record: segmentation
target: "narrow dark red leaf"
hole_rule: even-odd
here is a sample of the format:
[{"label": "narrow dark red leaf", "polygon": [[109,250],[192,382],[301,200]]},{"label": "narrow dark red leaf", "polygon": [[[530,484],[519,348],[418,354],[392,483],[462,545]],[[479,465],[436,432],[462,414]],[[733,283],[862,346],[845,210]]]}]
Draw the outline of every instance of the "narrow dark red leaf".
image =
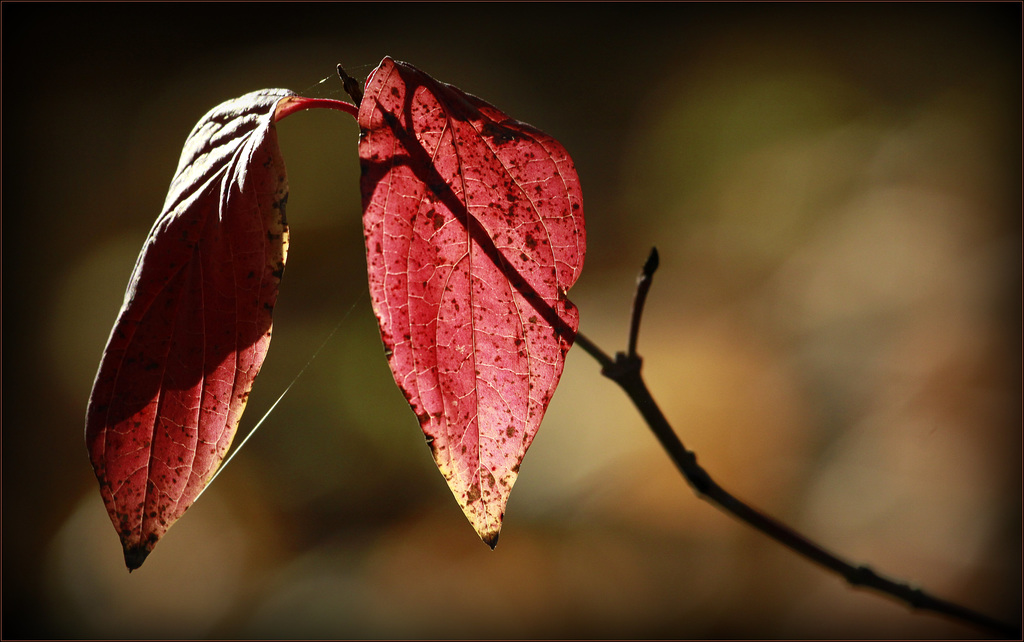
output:
[{"label": "narrow dark red leaf", "polygon": [[416,413],[438,466],[468,519],[487,544],[496,544],[509,493],[561,375],[565,357],[578,329],[578,312],[565,296],[581,271],[585,250],[581,188],[570,156],[555,139],[530,126],[514,120],[482,100],[437,81],[408,64],[386,58],[368,79],[359,111],[364,227],[371,298],[394,377]]},{"label": "narrow dark red leaf", "polygon": [[140,566],[157,542],[200,494],[226,454],[270,341],[273,310],[287,254],[288,230],[285,215],[287,180],[274,125],[275,111],[293,92],[275,89],[251,93],[214,108],[199,121],[187,140],[163,208],[140,253],[96,376],[87,412],[86,441],[107,510],[120,537],[129,571]]}]

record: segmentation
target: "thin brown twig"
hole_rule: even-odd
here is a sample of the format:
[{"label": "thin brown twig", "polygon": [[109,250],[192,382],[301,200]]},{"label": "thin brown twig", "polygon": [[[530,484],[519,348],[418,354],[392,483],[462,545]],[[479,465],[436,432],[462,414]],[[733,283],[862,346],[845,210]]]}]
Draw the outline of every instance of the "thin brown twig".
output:
[{"label": "thin brown twig", "polygon": [[602,374],[617,383],[627,394],[674,463],[699,497],[715,504],[727,512],[802,556],[838,574],[853,586],[861,586],[902,602],[915,609],[935,612],[1008,638],[1021,638],[1020,626],[1004,622],[958,604],[935,597],[907,583],[881,576],[866,565],[854,565],[844,560],[787,526],[738,499],[718,485],[698,463],[695,453],[685,448],[652,396],[641,375],[642,360],[635,351],[642,310],[658,263],[656,249],[651,254],[638,280],[631,318],[628,352],[619,352],[614,360],[581,333],[577,333],[576,342],[602,365]]}]

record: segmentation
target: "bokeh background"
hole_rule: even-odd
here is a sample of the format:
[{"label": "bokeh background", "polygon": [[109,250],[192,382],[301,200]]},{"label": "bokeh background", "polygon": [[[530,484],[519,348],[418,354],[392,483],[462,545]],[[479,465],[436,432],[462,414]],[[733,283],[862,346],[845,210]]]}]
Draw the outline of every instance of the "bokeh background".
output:
[{"label": "bokeh background", "polygon": [[521,470],[496,551],[481,544],[454,502],[386,365],[365,286],[355,124],[341,112],[304,112],[282,121],[278,130],[290,177],[291,254],[276,313],[274,341],[240,429],[248,432],[340,321],[341,327],[238,457],[133,575],[126,572],[83,445],[84,414],[93,376],[141,243],[162,204],[185,137],[208,108],[248,91],[277,86],[316,96],[343,98],[334,63],[363,79],[385,54],[407,61],[558,137],[574,157],[584,189],[590,251],[573,295],[586,334],[610,352],[623,348],[634,279],[652,244],[662,256],[639,342],[648,383],[684,442],[723,486],[850,559],[1019,625],[1021,610],[1021,5],[497,4],[3,4],[3,638],[694,637],[973,637],[984,634],[850,587],[695,498],[619,390],[580,349],[570,352],[560,388]]}]

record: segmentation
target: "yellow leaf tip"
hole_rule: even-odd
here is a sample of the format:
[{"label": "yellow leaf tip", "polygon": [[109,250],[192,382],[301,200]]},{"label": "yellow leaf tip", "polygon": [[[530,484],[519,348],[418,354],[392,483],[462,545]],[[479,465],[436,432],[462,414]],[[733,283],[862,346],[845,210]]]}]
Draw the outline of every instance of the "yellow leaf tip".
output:
[{"label": "yellow leaf tip", "polygon": [[489,546],[493,551],[497,544],[499,536],[499,531],[495,531],[487,534],[481,534],[481,538],[483,542]]}]

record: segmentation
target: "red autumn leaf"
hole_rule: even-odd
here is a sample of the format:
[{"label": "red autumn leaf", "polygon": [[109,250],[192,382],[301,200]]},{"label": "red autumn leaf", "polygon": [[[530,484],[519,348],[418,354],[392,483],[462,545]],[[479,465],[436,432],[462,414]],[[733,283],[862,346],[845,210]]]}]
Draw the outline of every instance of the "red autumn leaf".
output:
[{"label": "red autumn leaf", "polygon": [[578,312],[565,296],[579,275],[586,249],[580,186],[570,156],[556,140],[531,126],[511,119],[488,103],[437,81],[408,64],[385,58],[368,79],[359,112],[364,228],[371,296],[393,375],[417,415],[436,462],[468,519],[486,543],[495,546],[508,496],[556,386],[578,326]]},{"label": "red autumn leaf", "polygon": [[273,311],[286,258],[288,232],[285,214],[287,179],[274,124],[276,108],[287,105],[291,91],[275,89],[251,93],[214,108],[199,121],[187,140],[163,208],[140,253],[96,376],[87,412],[86,442],[108,513],[120,537],[129,571],[140,566],[157,542],[203,490],[229,448],[255,378],[269,346]]}]

